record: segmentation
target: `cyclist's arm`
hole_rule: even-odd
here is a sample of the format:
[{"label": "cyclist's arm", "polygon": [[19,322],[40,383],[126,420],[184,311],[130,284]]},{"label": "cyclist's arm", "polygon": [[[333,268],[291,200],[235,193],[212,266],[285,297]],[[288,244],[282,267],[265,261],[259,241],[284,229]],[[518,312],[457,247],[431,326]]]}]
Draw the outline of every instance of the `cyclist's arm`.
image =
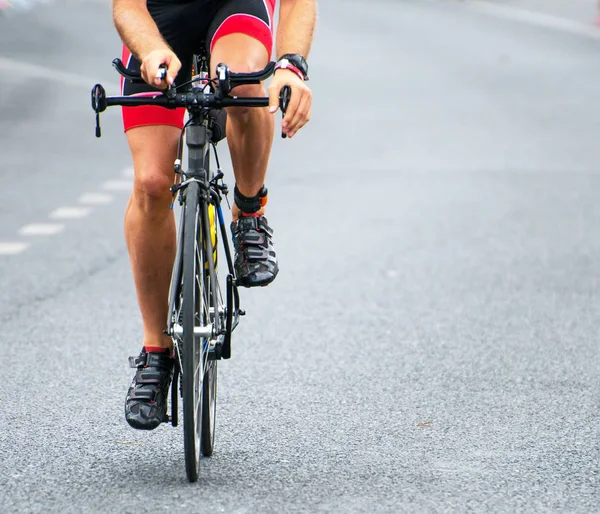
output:
[{"label": "cyclist's arm", "polygon": [[115,26],[123,42],[135,57],[142,61],[145,56],[152,51],[161,48],[169,49],[169,47],[161,35],[154,21],[150,15],[146,5],[146,0],[113,0],[113,18]]},{"label": "cyclist's arm", "polygon": [[[299,54],[307,58],[312,42],[314,29],[316,24],[316,0],[280,0],[279,24],[277,29],[276,44],[277,58],[285,54]],[[311,113],[312,96],[310,90],[297,74],[289,69],[278,69],[269,87],[270,104],[269,109],[272,114],[277,111],[280,92],[284,86],[289,86],[291,90],[291,98],[282,125],[282,132],[292,138],[296,132],[309,121]]]},{"label": "cyclist's arm", "polygon": [[115,26],[124,44],[138,60],[142,63],[141,70],[144,80],[154,86],[164,85],[163,81],[155,78],[159,66],[165,63],[168,67],[168,83],[172,83],[181,66],[179,61],[160,33],[146,6],[146,0],[113,0],[113,18]]},{"label": "cyclist's arm", "polygon": [[311,47],[317,14],[317,4],[316,0],[280,0],[279,21],[276,38],[276,56],[278,57],[287,53],[292,53],[299,54],[307,58]]}]

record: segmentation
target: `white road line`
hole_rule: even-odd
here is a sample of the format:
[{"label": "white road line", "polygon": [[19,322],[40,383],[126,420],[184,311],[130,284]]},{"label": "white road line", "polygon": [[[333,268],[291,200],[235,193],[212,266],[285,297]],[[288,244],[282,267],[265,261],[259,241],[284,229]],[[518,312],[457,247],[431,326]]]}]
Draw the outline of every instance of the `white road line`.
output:
[{"label": "white road line", "polygon": [[78,200],[79,203],[91,205],[105,205],[111,203],[114,199],[112,195],[103,193],[87,193],[80,196]]},{"label": "white road line", "polygon": [[131,191],[133,184],[133,182],[129,180],[113,180],[105,182],[101,187],[106,190],[117,191]]},{"label": "white road line", "polygon": [[16,255],[22,253],[29,245],[28,243],[18,242],[6,242],[4,243],[0,242],[0,255]]},{"label": "white road line", "polygon": [[91,209],[86,207],[59,207],[50,213],[49,216],[50,219],[77,219],[82,218],[87,216],[91,213]]},{"label": "white road line", "polygon": [[64,229],[64,225],[60,224],[42,223],[36,224],[31,224],[23,226],[19,231],[19,234],[28,236],[47,235],[52,235],[56,234],[60,232]]},{"label": "white road line", "polygon": [[511,6],[487,2],[479,0],[463,0],[462,4],[474,10],[495,16],[513,20],[533,25],[586,37],[600,41],[600,29],[595,27],[549,14],[535,12]]},{"label": "white road line", "polygon": [[[78,74],[25,62],[4,57],[0,57],[0,73],[14,75],[16,74],[26,78],[38,78],[59,83],[63,85],[77,87],[85,88],[91,91],[92,87],[98,82],[102,82],[99,78],[83,77]],[[118,89],[116,85],[119,81],[117,76],[109,81],[103,83],[108,95],[117,94]]]}]

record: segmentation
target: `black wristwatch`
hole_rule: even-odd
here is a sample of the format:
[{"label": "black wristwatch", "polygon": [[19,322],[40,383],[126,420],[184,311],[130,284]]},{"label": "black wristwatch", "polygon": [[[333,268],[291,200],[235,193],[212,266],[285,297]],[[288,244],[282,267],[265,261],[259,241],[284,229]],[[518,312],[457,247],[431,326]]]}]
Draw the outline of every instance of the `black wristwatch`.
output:
[{"label": "black wristwatch", "polygon": [[278,59],[277,64],[277,68],[285,68],[287,63],[291,64],[299,70],[304,76],[304,80],[308,80],[308,63],[302,55],[289,53],[283,55]]}]

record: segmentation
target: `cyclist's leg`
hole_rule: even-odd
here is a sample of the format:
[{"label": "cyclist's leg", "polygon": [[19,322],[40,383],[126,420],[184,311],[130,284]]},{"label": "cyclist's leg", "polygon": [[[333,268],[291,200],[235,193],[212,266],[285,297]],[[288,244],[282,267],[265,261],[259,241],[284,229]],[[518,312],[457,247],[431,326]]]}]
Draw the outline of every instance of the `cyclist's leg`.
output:
[{"label": "cyclist's leg", "polygon": [[127,393],[125,404],[125,418],[132,427],[140,429],[154,429],[165,419],[168,390],[172,375],[173,363],[170,349],[172,345],[171,339],[163,333],[167,321],[169,284],[176,246],[175,223],[173,213],[169,208],[171,197],[169,189],[173,182],[173,163],[176,156],[177,144],[183,117],[168,126],[168,116],[173,117],[171,112],[162,113],[155,108],[151,112],[144,107],[123,109],[123,118],[134,167],[134,185],[125,216],[125,233],[136,291],[143,324],[143,348],[136,363],[137,371]]},{"label": "cyclist's leg", "polygon": [[[123,121],[134,165],[134,186],[125,216],[125,232],[139,305],[144,327],[143,349],[135,362],[137,370],[127,394],[125,404],[125,418],[132,427],[140,429],[154,429],[165,419],[168,393],[174,361],[169,350],[173,341],[163,333],[167,319],[169,286],[176,245],[174,214],[169,208],[171,200],[170,188],[174,179],[173,166],[185,110],[174,111],[155,107],[123,108]],[[207,0],[188,3],[153,3],[150,12],[163,36],[177,54],[183,66],[176,80],[176,85],[185,82],[191,74],[192,36],[199,27],[191,25],[197,17],[197,10],[209,4]],[[155,90],[146,84],[136,85],[124,80],[123,94],[155,94]],[[123,57],[129,69],[138,70],[141,63],[127,54],[126,48]]]},{"label": "cyclist's leg", "polygon": [[177,144],[180,132],[177,127],[162,125],[134,127],[127,132],[127,138],[132,155],[134,168],[134,185],[125,216],[125,233],[137,295],[138,302],[144,326],[143,346],[164,347],[172,347],[171,338],[163,333],[167,318],[169,287],[176,246],[176,236],[173,212],[169,208],[172,196],[168,190],[173,183],[173,163],[176,157]]},{"label": "cyclist's leg", "polygon": [[[227,109],[228,114],[227,129],[227,138],[238,189],[245,197],[254,197],[263,188],[273,139],[273,115],[269,113],[267,108],[254,108],[232,107]],[[212,58],[213,63],[226,62],[233,72],[246,72],[262,70],[266,65],[269,57],[264,46],[254,38],[237,32],[220,38],[213,47]],[[238,96],[266,96],[263,84],[238,86],[233,93]],[[238,209],[234,204],[232,216],[237,217]]]},{"label": "cyclist's leg", "polygon": [[[272,22],[274,1],[270,0],[229,0],[218,13],[212,24],[208,34],[211,57],[211,70],[214,75],[216,65],[221,62],[226,63],[233,72],[249,72],[263,70],[270,58],[272,43]],[[228,109],[227,135],[237,186],[242,195],[249,197],[255,197],[264,185],[268,162],[273,140],[273,115],[269,113],[267,108],[246,108],[236,107]],[[263,84],[238,86],[234,91],[237,96],[265,96],[266,92]],[[237,218],[239,209],[234,205],[232,217]]]},{"label": "cyclist's leg", "polygon": [[[172,197],[169,189],[174,179],[173,168],[180,131],[185,113],[185,109],[172,110],[158,107],[125,107],[123,111],[123,121],[134,164],[134,186],[126,215],[125,230],[138,301],[144,326],[144,346],[157,347],[172,347],[172,340],[163,333],[167,318],[169,285],[176,244],[174,216],[169,207]],[[184,84],[191,76],[192,58],[195,42],[205,37],[215,9],[213,0],[196,0],[189,2],[154,1],[148,4],[149,11],[163,37],[179,57],[182,67],[175,81],[175,85]],[[123,94],[130,95],[154,94],[157,90],[146,84],[133,84],[129,81],[123,81]],[[124,47],[123,60],[130,70],[139,71],[140,63]]]},{"label": "cyclist's leg", "polygon": [[[172,347],[172,340],[163,333],[166,324],[168,305],[168,295],[172,266],[175,254],[176,240],[174,215],[170,208],[172,196],[169,189],[174,180],[173,166],[176,156],[178,140],[183,122],[184,110],[175,111],[156,107],[123,108],[124,127],[132,156],[134,171],[134,185],[125,216],[125,233],[144,331],[143,345],[147,347]],[[123,89],[125,94],[145,94],[154,90],[146,84],[135,85],[125,81]],[[139,69],[139,62],[128,55],[128,50],[124,49],[124,60],[132,71]],[[182,63],[189,69],[192,57],[182,58]],[[182,71],[181,75],[190,75]]]},{"label": "cyclist's leg", "polygon": [[[273,138],[274,120],[267,108],[229,108],[228,112],[227,135],[238,191],[232,211],[233,220],[232,229],[235,254],[235,265],[238,284],[248,287],[263,286],[272,282],[278,273],[278,266],[272,240],[272,232],[264,215],[265,194],[263,189]],[[272,44],[272,23],[274,0],[228,0],[219,11],[212,23],[207,38],[211,54],[211,70],[214,75],[217,63],[225,62],[233,72],[250,72],[262,70],[269,61]],[[263,84],[239,86],[233,92],[239,96],[267,96]]]}]

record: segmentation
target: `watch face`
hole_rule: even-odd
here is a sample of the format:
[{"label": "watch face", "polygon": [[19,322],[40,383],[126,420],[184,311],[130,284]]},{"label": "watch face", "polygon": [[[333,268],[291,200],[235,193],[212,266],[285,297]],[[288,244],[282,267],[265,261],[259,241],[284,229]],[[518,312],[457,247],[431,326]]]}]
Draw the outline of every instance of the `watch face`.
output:
[{"label": "watch face", "polygon": [[302,56],[295,54],[287,54],[281,58],[281,62],[284,62],[284,59],[291,63],[295,66],[300,69],[301,72],[306,76],[308,72],[308,66],[305,60]]},{"label": "watch face", "polygon": [[307,67],[306,61],[301,57],[299,56],[297,56],[295,65],[306,75],[308,70]]}]

